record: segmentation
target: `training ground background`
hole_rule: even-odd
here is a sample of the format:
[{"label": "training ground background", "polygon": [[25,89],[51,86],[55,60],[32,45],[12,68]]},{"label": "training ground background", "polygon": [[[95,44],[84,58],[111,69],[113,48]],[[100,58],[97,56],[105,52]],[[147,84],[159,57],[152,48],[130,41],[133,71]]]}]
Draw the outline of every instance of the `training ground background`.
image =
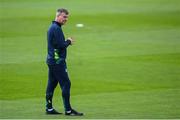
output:
[{"label": "training ground background", "polygon": [[[0,0],[0,94],[0,118],[41,118],[45,119],[64,118],[80,118],[84,119],[89,118],[138,118],[168,118],[180,118],[180,23],[180,0]],[[49,116],[45,115],[45,90],[47,82],[47,67],[45,62],[47,49],[46,36],[48,28],[55,16],[55,10],[60,7],[66,7],[70,12],[69,22],[63,28],[66,37],[73,36],[76,41],[75,45],[68,48],[68,69],[72,85],[71,94],[72,106],[76,109],[85,113],[84,117],[67,117],[63,115],[53,116]],[[54,102],[54,107],[59,111],[63,111],[61,93],[59,85],[55,91]],[[76,28],[77,23],[85,24],[83,28]]]}]

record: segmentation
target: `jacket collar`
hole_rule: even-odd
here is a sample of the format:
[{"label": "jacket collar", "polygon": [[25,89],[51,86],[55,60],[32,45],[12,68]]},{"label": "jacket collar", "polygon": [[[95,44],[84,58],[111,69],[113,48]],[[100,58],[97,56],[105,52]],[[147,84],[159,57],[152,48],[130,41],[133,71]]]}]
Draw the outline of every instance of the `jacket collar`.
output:
[{"label": "jacket collar", "polygon": [[58,25],[59,27],[63,26],[58,22],[56,21],[52,21],[52,23],[54,23]]}]

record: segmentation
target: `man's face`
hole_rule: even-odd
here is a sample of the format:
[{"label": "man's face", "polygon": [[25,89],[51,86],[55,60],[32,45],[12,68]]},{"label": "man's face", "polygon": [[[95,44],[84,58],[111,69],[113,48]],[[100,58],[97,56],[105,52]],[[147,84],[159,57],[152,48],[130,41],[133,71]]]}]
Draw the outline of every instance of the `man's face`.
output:
[{"label": "man's face", "polygon": [[58,18],[58,22],[62,25],[64,25],[67,21],[68,19],[68,15],[63,12],[56,18]]}]

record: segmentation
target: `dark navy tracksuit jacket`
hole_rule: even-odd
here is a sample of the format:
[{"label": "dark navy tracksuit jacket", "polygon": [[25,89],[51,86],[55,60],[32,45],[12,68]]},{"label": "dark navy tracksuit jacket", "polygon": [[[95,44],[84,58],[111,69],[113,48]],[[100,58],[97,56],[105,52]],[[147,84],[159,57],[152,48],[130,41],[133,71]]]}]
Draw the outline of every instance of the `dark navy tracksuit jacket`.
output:
[{"label": "dark navy tracksuit jacket", "polygon": [[[71,41],[69,40],[65,40],[65,39],[61,26],[58,22],[55,21],[54,20],[49,28],[47,35],[48,49],[47,59],[46,61],[48,65],[49,70],[48,77],[48,83],[46,91],[46,100],[49,101],[49,100],[52,101],[53,94],[56,87],[59,82],[62,92],[63,101],[65,110],[67,111],[71,109],[70,100],[69,102],[70,94],[70,87],[71,85],[66,68],[66,61],[67,48],[71,43]],[[46,108],[52,107],[47,105],[46,104]]]},{"label": "dark navy tracksuit jacket", "polygon": [[47,34],[48,40],[48,51],[47,60],[47,64],[50,65],[58,64],[58,62],[62,61],[60,60],[65,60],[66,58],[67,51],[66,49],[71,43],[71,41],[69,40],[65,41],[65,38],[61,28],[61,26],[58,22],[54,21],[53,20],[52,24],[49,29]]}]

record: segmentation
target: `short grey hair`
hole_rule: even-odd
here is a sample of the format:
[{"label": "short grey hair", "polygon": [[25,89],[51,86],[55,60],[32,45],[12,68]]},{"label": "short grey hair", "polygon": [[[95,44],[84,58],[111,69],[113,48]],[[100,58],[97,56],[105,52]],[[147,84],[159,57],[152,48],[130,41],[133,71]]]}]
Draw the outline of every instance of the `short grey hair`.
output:
[{"label": "short grey hair", "polygon": [[69,14],[68,10],[64,8],[59,8],[58,10],[57,8],[56,15],[57,16],[58,16],[62,13],[65,13],[67,16]]}]

